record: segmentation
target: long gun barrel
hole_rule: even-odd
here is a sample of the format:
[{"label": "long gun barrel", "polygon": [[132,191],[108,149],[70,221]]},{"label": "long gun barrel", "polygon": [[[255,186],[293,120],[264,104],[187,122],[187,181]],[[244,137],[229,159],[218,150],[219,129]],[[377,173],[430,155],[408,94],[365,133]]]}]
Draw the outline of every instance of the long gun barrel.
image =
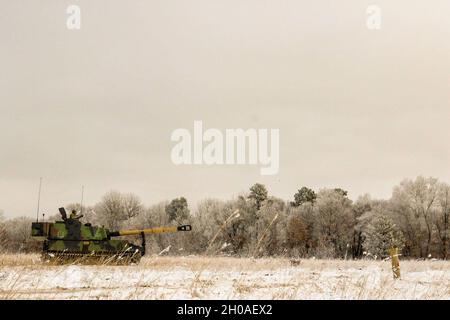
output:
[{"label": "long gun barrel", "polygon": [[160,227],[144,229],[129,230],[125,230],[109,232],[109,236],[113,237],[120,236],[140,235],[145,234],[171,233],[181,231],[191,231],[192,229],[191,225],[181,225],[183,226],[165,227]]}]

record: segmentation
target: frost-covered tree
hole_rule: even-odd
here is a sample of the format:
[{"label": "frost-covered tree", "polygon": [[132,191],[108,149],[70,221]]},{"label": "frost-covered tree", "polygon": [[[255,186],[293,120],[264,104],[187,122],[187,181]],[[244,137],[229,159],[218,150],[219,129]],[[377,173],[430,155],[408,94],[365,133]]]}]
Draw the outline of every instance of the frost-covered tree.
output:
[{"label": "frost-covered tree", "polygon": [[433,223],[435,210],[438,200],[438,180],[432,177],[426,178],[419,175],[415,180],[407,179],[403,180],[400,184],[394,188],[393,195],[391,201],[395,208],[398,217],[401,219],[399,224],[402,228],[407,239],[409,250],[413,254],[419,254],[423,257],[427,257],[430,253],[433,237]]},{"label": "frost-covered tree", "polygon": [[352,242],[353,232],[355,221],[353,217],[352,206],[352,202],[341,189],[321,189],[318,194],[316,203],[314,206],[315,228],[318,245],[318,254],[324,253],[323,256],[334,257],[344,257],[349,247]]},{"label": "frost-covered tree", "polygon": [[115,191],[111,191],[104,195],[101,201],[94,208],[96,221],[101,224],[111,229],[115,229],[120,228],[124,224],[126,220],[133,218],[140,214],[144,209],[139,198],[132,194],[125,194]]},{"label": "frost-covered tree", "polygon": [[192,235],[193,242],[191,247],[195,253],[220,254],[229,253],[232,248],[229,235],[230,230],[228,230],[232,225],[235,220],[239,218],[239,213],[235,207],[235,201],[225,201],[213,199],[205,199],[198,204],[197,209],[192,218],[193,230],[188,234]]},{"label": "frost-covered tree", "polygon": [[8,220],[4,224],[7,242],[6,244],[6,250],[12,252],[29,252],[37,249],[41,247],[41,243],[32,238],[30,230],[32,222],[35,220],[28,217],[19,217]]},{"label": "frost-covered tree", "polygon": [[2,252],[6,250],[7,238],[6,228],[4,215],[3,214],[3,210],[0,210],[0,252]]},{"label": "frost-covered tree", "polygon": [[139,197],[131,193],[127,193],[129,194],[123,194],[122,197],[122,201],[123,209],[125,213],[127,219],[131,219],[137,216],[142,212],[144,211],[144,208]]},{"label": "frost-covered tree", "polygon": [[362,245],[364,238],[363,234],[363,230],[365,226],[370,212],[375,201],[371,199],[370,195],[366,194],[359,197],[352,207],[354,223],[353,237],[352,250],[352,254],[353,258],[357,258],[362,256],[363,252]]},{"label": "frost-covered tree", "polygon": [[256,214],[257,216],[256,222],[254,228],[254,234],[251,238],[252,242],[249,247],[253,256],[257,256],[268,255],[268,256],[281,254],[285,246],[287,225],[286,225],[285,202],[279,198],[269,197],[263,204]]},{"label": "frost-covered tree", "polygon": [[438,204],[436,207],[436,212],[434,216],[434,224],[436,228],[437,238],[439,242],[440,246],[439,250],[442,258],[446,260],[448,257],[449,246],[450,230],[450,185],[443,183],[441,183],[439,187],[438,200]]},{"label": "frost-covered tree", "polygon": [[381,214],[372,218],[364,232],[365,239],[363,245],[366,251],[375,257],[381,258],[387,255],[390,248],[394,247],[398,247],[400,250],[403,246],[404,242],[403,236],[391,219],[387,215]]},{"label": "frost-covered tree", "polygon": [[95,207],[95,214],[98,222],[106,227],[110,229],[118,229],[126,218],[122,203],[122,194],[116,191],[111,191],[104,195],[102,199]]}]

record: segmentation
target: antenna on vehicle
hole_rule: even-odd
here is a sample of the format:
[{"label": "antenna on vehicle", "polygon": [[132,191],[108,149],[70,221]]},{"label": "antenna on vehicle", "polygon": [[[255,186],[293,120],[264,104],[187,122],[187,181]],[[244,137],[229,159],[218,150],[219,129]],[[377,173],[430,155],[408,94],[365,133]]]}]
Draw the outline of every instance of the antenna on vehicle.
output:
[{"label": "antenna on vehicle", "polygon": [[82,185],[81,199],[80,208],[80,215],[82,215],[83,211],[83,205],[84,189],[84,185]]},{"label": "antenna on vehicle", "polygon": [[41,193],[42,181],[42,177],[40,177],[39,189],[38,194],[37,211],[37,217],[36,222],[38,222],[39,216],[40,200]]}]

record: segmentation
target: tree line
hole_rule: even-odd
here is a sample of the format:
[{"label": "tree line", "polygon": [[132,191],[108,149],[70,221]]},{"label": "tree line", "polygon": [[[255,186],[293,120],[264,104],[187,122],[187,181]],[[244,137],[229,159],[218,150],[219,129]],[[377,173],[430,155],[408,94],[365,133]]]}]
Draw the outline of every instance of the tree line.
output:
[{"label": "tree line", "polygon": [[[185,224],[194,226],[191,232],[171,234],[160,234],[148,237],[148,252],[177,255],[196,254],[246,256],[258,257],[275,256],[357,259],[362,258],[382,259],[386,256],[390,247],[397,246],[401,251],[403,257],[448,259],[449,244],[450,186],[431,177],[427,178],[420,176],[413,180],[407,178],[394,187],[391,198],[387,200],[372,199],[367,193],[354,201],[349,199],[347,191],[340,188],[324,188],[317,191],[304,186],[295,193],[289,202],[271,195],[263,184],[255,183],[248,192],[230,200],[206,199],[198,203],[195,210],[191,211],[187,199],[182,197],[162,202],[146,207],[136,195],[110,191],[95,205],[81,208],[79,203],[67,204],[66,210],[82,211],[84,215],[81,221],[104,226],[111,230]],[[28,252],[40,249],[40,245],[30,237],[31,218],[23,217],[5,220],[0,213],[0,250],[11,252]],[[45,220],[50,221],[61,219],[57,214]]]}]

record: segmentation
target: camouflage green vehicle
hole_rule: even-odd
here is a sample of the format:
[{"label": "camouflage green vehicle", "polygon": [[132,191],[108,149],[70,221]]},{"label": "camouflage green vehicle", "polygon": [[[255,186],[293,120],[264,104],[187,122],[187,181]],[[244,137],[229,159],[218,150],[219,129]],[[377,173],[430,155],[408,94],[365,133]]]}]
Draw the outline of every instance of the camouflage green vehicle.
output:
[{"label": "camouflage green vehicle", "polygon": [[[89,223],[84,224],[78,220],[83,216],[77,216],[74,211],[68,218],[64,208],[58,208],[62,217],[62,221],[50,222],[32,222],[32,237],[43,242],[42,260],[47,261],[54,261],[62,263],[75,261],[82,263],[91,262],[114,263],[124,264],[133,263],[138,263],[145,254],[145,234],[151,234],[168,233],[182,231],[191,231],[191,225],[186,225],[170,227],[161,227],[137,230],[130,230],[110,231],[106,228],[102,227],[93,226]],[[142,240],[140,247],[125,240],[113,238],[123,236],[131,236],[134,235],[140,235]]]}]

